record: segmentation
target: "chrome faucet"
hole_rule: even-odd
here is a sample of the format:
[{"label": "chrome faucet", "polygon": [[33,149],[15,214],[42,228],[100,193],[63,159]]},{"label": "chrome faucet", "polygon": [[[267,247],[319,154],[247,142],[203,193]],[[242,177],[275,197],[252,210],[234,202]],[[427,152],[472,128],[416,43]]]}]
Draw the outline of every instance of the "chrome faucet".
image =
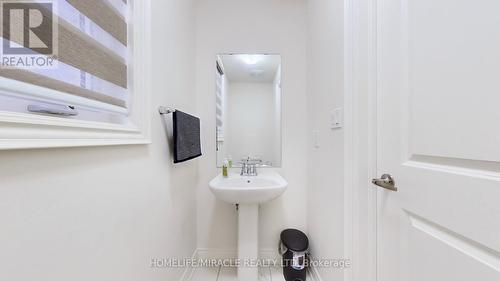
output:
[{"label": "chrome faucet", "polygon": [[240,162],[242,166],[241,172],[240,175],[243,176],[257,176],[258,174],[257,169],[257,165],[263,161],[259,159],[252,159],[249,157],[247,157]]}]

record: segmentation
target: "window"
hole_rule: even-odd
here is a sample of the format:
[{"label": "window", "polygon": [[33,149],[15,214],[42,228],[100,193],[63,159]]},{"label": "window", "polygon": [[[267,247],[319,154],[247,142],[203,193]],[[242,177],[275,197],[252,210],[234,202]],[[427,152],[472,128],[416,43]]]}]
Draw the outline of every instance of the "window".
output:
[{"label": "window", "polygon": [[2,21],[0,63],[0,149],[70,146],[105,145],[149,143],[149,73],[149,26],[148,22],[149,0],[61,0],[43,1],[1,0]]}]

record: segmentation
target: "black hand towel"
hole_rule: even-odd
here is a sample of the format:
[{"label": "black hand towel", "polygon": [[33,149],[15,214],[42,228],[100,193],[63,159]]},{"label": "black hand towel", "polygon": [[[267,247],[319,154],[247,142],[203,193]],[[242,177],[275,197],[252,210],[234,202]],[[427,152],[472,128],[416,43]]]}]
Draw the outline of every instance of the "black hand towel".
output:
[{"label": "black hand towel", "polygon": [[173,114],[173,126],[174,148],[174,163],[179,163],[193,159],[198,157],[202,155],[201,151],[200,128],[200,119],[198,118],[180,111],[176,110]]}]

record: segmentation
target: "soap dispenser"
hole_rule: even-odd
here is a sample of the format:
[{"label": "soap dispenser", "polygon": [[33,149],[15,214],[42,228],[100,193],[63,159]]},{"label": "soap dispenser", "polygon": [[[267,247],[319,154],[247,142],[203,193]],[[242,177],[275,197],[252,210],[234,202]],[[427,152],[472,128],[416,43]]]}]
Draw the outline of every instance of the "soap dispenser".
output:
[{"label": "soap dispenser", "polygon": [[222,173],[223,177],[228,177],[229,173],[229,163],[227,159],[225,159],[223,165],[222,169]]}]

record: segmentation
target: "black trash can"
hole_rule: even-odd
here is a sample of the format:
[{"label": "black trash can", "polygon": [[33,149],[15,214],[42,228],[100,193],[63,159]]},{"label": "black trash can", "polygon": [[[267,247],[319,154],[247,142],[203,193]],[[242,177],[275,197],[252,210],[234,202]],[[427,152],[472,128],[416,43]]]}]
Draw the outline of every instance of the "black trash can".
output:
[{"label": "black trash can", "polygon": [[288,229],[281,232],[280,253],[283,259],[283,273],[286,281],[306,281],[308,258],[309,241],[306,235],[301,231],[294,229]]}]

